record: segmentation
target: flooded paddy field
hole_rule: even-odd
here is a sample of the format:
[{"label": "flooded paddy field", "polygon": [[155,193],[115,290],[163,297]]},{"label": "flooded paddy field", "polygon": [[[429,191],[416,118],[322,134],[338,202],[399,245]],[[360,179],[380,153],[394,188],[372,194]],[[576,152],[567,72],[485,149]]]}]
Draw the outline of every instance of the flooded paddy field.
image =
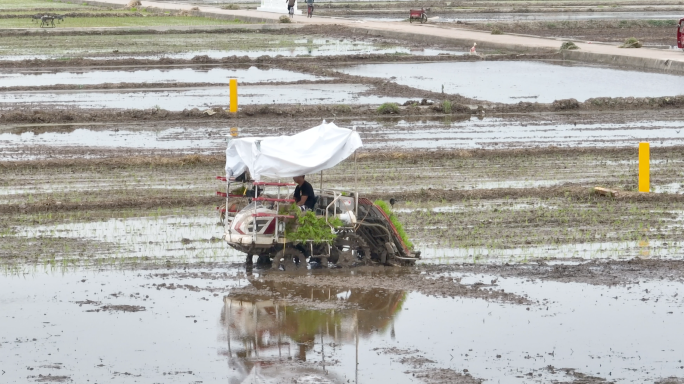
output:
[{"label": "flooded paddy field", "polygon": [[237,56],[247,56],[253,58],[264,56],[283,56],[287,57],[308,56],[334,56],[358,54],[437,55],[441,53],[462,54],[467,51],[466,47],[441,46],[437,44],[428,45],[390,39],[359,37],[332,26],[326,29],[316,27],[290,28],[286,26],[265,30],[253,30],[248,23],[242,28],[221,29],[216,27],[185,31],[169,31],[143,30],[118,32],[104,30],[101,35],[84,34],[75,32],[53,33],[46,39],[37,39],[33,36],[21,34],[9,34],[2,39],[6,42],[0,49],[4,60],[79,58],[107,58],[119,60],[134,58],[151,58],[162,57],[174,59],[188,59],[204,55],[214,58]]},{"label": "flooded paddy field", "polygon": [[[129,381],[206,382],[225,380],[275,382],[284,378],[315,383],[377,382],[390,378],[397,383],[562,382],[665,383],[667,378],[681,377],[679,325],[682,319],[681,274],[612,284],[590,284],[567,277],[563,280],[508,268],[512,276],[501,276],[500,271],[424,267],[405,273],[368,270],[351,273],[304,272],[293,276],[244,269],[229,263],[186,268],[70,270],[64,271],[44,269],[1,277],[4,331],[0,343],[11,366],[3,368],[7,382]],[[634,278],[647,266],[630,266]],[[644,337],[639,344],[630,342],[636,332]],[[547,268],[530,266],[531,271]],[[606,266],[620,268],[620,263]]]},{"label": "flooded paddy field", "polygon": [[[381,117],[377,116],[359,117],[337,116],[334,108],[323,112],[317,117],[289,115],[285,118],[257,117],[244,116],[237,125],[242,135],[287,135],[297,133],[303,124],[314,125],[324,120],[334,120],[345,126],[354,126],[363,135],[365,148],[384,151],[481,150],[506,149],[537,149],[546,147],[569,148],[615,148],[634,147],[641,141],[650,140],[662,147],[684,146],[684,135],[680,121],[684,116],[679,110],[666,110],[651,114],[651,119],[647,119],[639,112],[615,111],[562,114],[531,113],[502,114],[497,116],[449,115]],[[129,155],[221,155],[224,150],[225,136],[229,134],[233,122],[192,118],[179,120],[138,122],[134,121],[83,123],[15,123],[0,127],[0,147],[5,161],[111,157],[122,151]]]},{"label": "flooded paddy field", "polygon": [[68,84],[78,85],[101,84],[105,78],[107,83],[145,83],[186,82],[227,84],[231,78],[239,79],[244,83],[293,82],[304,80],[321,80],[325,78],[274,68],[259,68],[253,66],[243,69],[211,68],[171,68],[119,71],[115,70],[105,71],[100,70],[88,71],[71,71],[27,70],[9,71],[0,73],[0,87],[14,87],[18,86],[37,87],[49,85]]},{"label": "flooded paddy field", "polygon": [[[214,87],[208,88],[195,87],[188,89],[155,89],[120,91],[61,91],[55,92],[7,93],[0,95],[0,109],[31,108],[37,105],[43,105],[55,108],[83,108],[150,109],[157,108],[174,111],[197,108],[204,109],[229,103],[229,87],[218,88]],[[304,84],[300,85],[279,85],[275,86],[257,85],[241,86],[240,102],[245,105],[262,105],[274,104],[278,101],[284,104],[381,104],[385,102],[395,103],[404,102],[404,98],[362,95],[372,88],[361,84],[323,84],[315,85]],[[219,100],[226,100],[222,104]]]},{"label": "flooded paddy field", "polygon": [[666,89],[675,84],[681,84],[684,90],[684,77],[675,75],[652,73],[641,73],[627,85],[623,79],[633,76],[634,72],[614,69],[573,65],[569,63],[517,62],[498,61],[494,62],[427,63],[411,64],[372,64],[355,66],[341,69],[343,73],[362,76],[388,78],[397,83],[435,92],[457,93],[463,96],[476,99],[507,103],[513,103],[520,100],[543,102],[572,98],[582,101],[594,97],[644,97],[660,95]]},{"label": "flooded paddy field", "polygon": [[[45,36],[7,32],[0,82],[0,190],[0,341],[0,382],[281,383],[676,383],[684,380],[680,326],[683,320],[684,248],[684,118],[677,76],[543,62],[556,56],[523,56],[517,61],[504,52],[484,52],[480,58],[460,55],[464,48],[357,37],[339,27],[289,28],[260,32],[197,26],[183,31],[117,30],[96,34],[57,30]],[[226,200],[215,193],[224,190],[225,142],[233,127],[240,137],[290,135],[325,121],[357,129],[364,143],[355,163],[350,159],[323,174],[324,185],[351,192],[357,179],[360,196],[394,202],[392,210],[423,257],[414,267],[359,265],[349,268],[323,268],[302,261],[294,271],[276,271],[269,264],[245,265],[245,254],[226,246],[217,207]],[[651,142],[651,194],[637,193],[638,143]],[[239,79],[240,114],[228,115],[227,78]],[[534,88],[530,73],[567,81],[549,89]],[[522,74],[504,84],[483,68]],[[344,73],[340,68],[385,67],[385,72]],[[349,3],[348,16],[376,4]],[[618,191],[613,197],[596,194],[596,185]],[[331,3],[331,15],[346,5]],[[318,188],[319,174],[307,178]],[[241,208],[248,199],[234,199]],[[579,2],[574,7],[598,7]]]}]

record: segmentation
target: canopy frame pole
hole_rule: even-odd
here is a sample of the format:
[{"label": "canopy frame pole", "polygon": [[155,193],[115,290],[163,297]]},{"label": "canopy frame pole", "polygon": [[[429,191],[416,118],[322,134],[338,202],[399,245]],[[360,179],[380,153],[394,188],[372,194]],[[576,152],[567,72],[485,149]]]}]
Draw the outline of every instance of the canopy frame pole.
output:
[{"label": "canopy frame pole", "polygon": [[[275,226],[274,235],[274,243],[277,243],[279,232],[279,220],[278,215],[280,214],[279,205],[279,201],[281,197],[281,187],[282,186],[278,185],[277,200],[275,204],[276,208]],[[279,185],[281,181],[279,178],[278,183]]]},{"label": "canopy frame pole", "polygon": [[[254,204],[254,216],[252,222],[253,228],[252,235],[253,239],[252,245],[256,244],[257,224],[257,208],[258,202],[257,204],[256,198],[258,198],[258,186],[253,183],[252,184],[254,192],[254,198],[252,201]],[[260,149],[261,140],[260,140],[255,141],[255,142],[258,153],[260,153]]]},{"label": "canopy frame pole", "polygon": [[[230,184],[231,184],[230,179],[233,176],[226,173],[226,199],[225,204],[224,225],[224,231],[229,227],[228,212],[229,206]],[[228,136],[227,141],[228,146],[229,146],[232,139],[232,137]],[[220,216],[220,211],[219,214]]]},{"label": "canopy frame pole", "polygon": [[[355,148],[354,153],[354,165],[355,171],[354,186],[355,190],[354,194],[355,202],[355,209],[354,213],[357,218],[358,216],[358,205],[359,201],[358,192],[358,170],[357,155],[357,151]],[[352,127],[353,132],[356,132],[356,126]]]},{"label": "canopy frame pole", "polygon": [[323,192],[323,170],[321,170],[320,175],[320,188],[319,197]]}]

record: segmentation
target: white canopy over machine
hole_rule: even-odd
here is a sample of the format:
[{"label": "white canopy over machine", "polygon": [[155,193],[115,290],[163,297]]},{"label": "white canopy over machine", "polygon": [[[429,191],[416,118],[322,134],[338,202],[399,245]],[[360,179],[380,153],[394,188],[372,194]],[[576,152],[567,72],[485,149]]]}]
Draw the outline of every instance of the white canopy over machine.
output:
[{"label": "white canopy over machine", "polygon": [[262,138],[254,137],[229,140],[226,152],[226,177],[241,175],[248,168],[253,180],[258,181],[263,177],[267,177],[276,179],[316,173],[334,166],[341,162],[363,145],[359,135],[355,130],[337,127],[334,123],[328,123],[324,122],[320,125],[291,136],[266,137]]}]

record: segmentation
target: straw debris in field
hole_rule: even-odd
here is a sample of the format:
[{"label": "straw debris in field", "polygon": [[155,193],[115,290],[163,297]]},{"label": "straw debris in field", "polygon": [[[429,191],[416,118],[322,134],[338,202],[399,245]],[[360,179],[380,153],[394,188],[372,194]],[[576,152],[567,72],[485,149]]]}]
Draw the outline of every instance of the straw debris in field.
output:
[{"label": "straw debris in field", "polygon": [[640,48],[642,47],[642,43],[640,41],[633,37],[626,39],[623,45],[620,46],[620,48]]},{"label": "straw debris in field", "polygon": [[501,29],[497,28],[493,28],[491,31],[491,34],[494,35],[503,35],[504,33]]},{"label": "straw debris in field", "polygon": [[279,22],[282,23],[291,23],[291,19],[287,16],[285,15],[283,15],[279,17]]}]

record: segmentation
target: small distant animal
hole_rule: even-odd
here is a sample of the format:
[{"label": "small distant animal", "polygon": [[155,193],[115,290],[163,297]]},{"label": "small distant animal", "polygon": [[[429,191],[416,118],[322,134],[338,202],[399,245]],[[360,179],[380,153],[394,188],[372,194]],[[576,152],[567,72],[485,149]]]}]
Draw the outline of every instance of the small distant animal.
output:
[{"label": "small distant animal", "polygon": [[40,27],[49,26],[55,27],[54,20],[55,18],[52,16],[45,15],[41,17],[41,22]]},{"label": "small distant animal", "polygon": [[41,19],[43,15],[39,14],[36,14],[31,16],[32,22],[36,22],[36,21]]},{"label": "small distant animal", "polygon": [[65,15],[53,15],[54,19],[60,21],[58,22],[63,22],[65,18]]}]

